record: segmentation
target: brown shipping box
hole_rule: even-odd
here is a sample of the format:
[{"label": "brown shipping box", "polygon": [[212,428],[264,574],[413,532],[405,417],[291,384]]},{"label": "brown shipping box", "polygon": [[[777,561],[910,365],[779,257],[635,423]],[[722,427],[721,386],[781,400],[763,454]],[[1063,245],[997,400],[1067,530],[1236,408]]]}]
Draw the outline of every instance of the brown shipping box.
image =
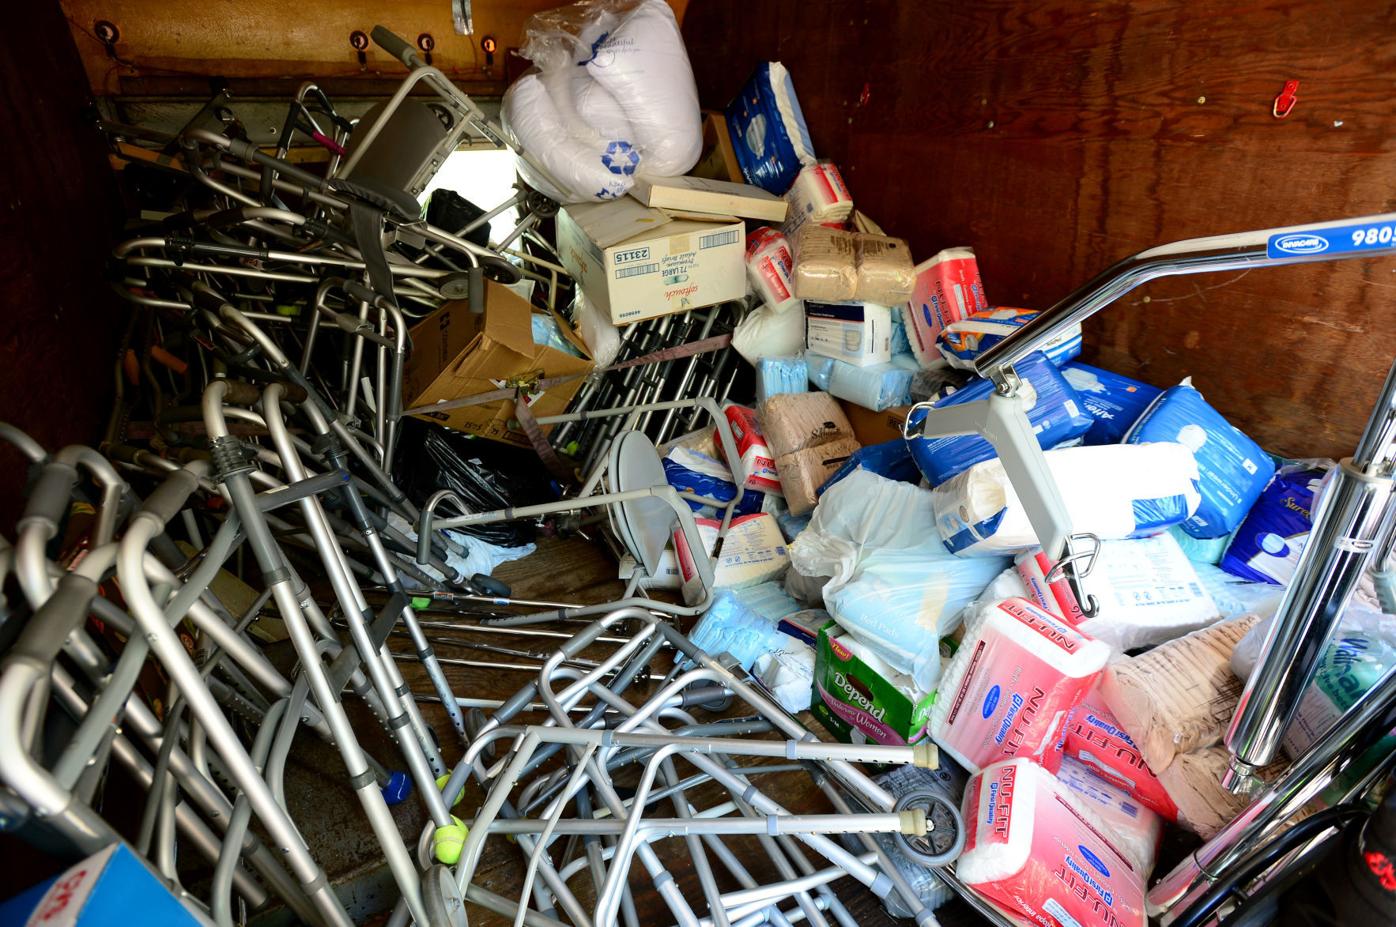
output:
[{"label": "brown shipping box", "polygon": [[[409,330],[413,347],[404,370],[405,409],[473,396],[518,383],[589,372],[594,363],[533,341],[530,304],[508,288],[493,282],[487,283],[484,314],[472,312],[467,300],[449,302]],[[436,412],[424,411],[416,416],[466,433],[528,448],[529,443],[514,421],[512,399]],[[563,413],[585,377],[581,376],[533,395],[529,409],[538,417]],[[558,321],[565,338],[585,352],[584,346],[563,320]]]},{"label": "brown shipping box", "polygon": [[851,425],[853,434],[863,445],[872,445],[894,440],[903,437],[902,432],[911,409],[911,405],[893,407],[880,411],[875,411],[845,400],[837,400]]}]

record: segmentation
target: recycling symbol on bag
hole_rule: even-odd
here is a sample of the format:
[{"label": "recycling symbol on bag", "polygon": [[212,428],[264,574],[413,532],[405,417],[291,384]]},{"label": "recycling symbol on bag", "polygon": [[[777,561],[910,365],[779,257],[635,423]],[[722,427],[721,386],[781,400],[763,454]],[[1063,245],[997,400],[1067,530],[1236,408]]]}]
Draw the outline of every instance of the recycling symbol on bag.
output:
[{"label": "recycling symbol on bag", "polygon": [[608,142],[605,154],[602,157],[602,162],[612,173],[620,175],[630,175],[634,173],[639,162],[639,154],[629,142],[621,140]]}]

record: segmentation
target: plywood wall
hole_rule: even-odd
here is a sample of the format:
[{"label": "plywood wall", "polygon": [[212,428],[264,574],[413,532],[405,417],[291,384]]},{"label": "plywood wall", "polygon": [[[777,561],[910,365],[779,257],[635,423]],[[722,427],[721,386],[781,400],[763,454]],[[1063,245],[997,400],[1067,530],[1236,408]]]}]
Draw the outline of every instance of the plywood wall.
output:
[{"label": "plywood wall", "polygon": [[[918,258],[959,243],[977,248],[989,298],[996,304],[1043,308],[1116,259],[1160,242],[1199,235],[1382,212],[1396,207],[1396,5],[1356,0],[1309,3],[1292,0],[1218,0],[825,2],[705,0],[689,9],[684,27],[704,104],[723,105],[760,59],[781,60],[791,69],[819,154],[840,162],[858,205],[890,231],[909,239]],[[1190,375],[1209,400],[1269,449],[1290,455],[1350,453],[1382,378],[1396,354],[1396,258],[1161,280],[1128,296],[1087,324],[1087,359],[1163,386]],[[1274,119],[1271,103],[1288,79],[1300,80],[1299,102],[1288,119]]]}]

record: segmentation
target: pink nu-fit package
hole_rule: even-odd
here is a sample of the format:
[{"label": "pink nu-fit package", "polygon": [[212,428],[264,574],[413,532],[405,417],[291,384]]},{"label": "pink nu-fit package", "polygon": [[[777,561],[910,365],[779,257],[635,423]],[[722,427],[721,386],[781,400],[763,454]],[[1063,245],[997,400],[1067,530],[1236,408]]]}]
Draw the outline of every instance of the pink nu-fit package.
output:
[{"label": "pink nu-fit package", "polygon": [[1147,765],[1138,748],[1104,704],[1097,692],[1093,691],[1072,712],[1065,726],[1063,744],[1064,756],[1074,759],[1090,769],[1094,774],[1123,789],[1145,806],[1171,822],[1176,820],[1178,810],[1163,785]]},{"label": "pink nu-fit package", "polygon": [[1144,927],[1146,920],[1144,901],[1145,875],[1106,838],[1107,826],[1049,771],[1029,759],[1019,758],[990,765],[968,782],[962,807],[967,834],[966,848],[956,863],[956,877],[997,904],[1044,927]]},{"label": "pink nu-fit package", "polygon": [[930,723],[931,736],[955,761],[974,772],[993,762],[1020,756],[1033,757],[1054,772],[1060,762],[1059,735],[1069,713],[1089,692],[1110,656],[1110,647],[1079,632],[1023,598],[1012,598],[987,605],[969,622],[964,639],[941,679]]}]

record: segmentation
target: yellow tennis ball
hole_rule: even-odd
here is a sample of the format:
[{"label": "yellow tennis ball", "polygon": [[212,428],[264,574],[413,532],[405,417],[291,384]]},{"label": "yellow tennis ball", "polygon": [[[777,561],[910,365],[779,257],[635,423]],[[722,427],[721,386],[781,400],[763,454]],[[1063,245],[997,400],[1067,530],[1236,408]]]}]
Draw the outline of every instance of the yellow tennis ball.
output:
[{"label": "yellow tennis ball", "polygon": [[[436,779],[436,786],[438,791],[443,790],[450,778],[450,774],[443,774]],[[451,803],[452,807],[458,806],[464,796],[464,789],[461,789]]]},{"label": "yellow tennis ball", "polygon": [[439,827],[435,830],[432,839],[434,854],[438,861],[446,865],[455,865],[459,861],[468,832],[467,826],[458,818],[452,815],[452,824]]}]

